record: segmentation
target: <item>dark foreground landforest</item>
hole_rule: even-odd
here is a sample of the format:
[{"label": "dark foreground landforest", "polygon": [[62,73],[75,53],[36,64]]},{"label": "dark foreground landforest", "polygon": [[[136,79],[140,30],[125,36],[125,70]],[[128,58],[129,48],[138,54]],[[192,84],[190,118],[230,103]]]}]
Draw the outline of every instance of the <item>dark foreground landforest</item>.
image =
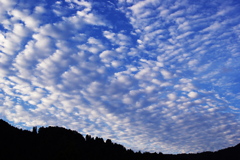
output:
[{"label": "dark foreground landforest", "polygon": [[0,119],[0,160],[240,160],[240,144],[233,147],[231,147],[214,152],[207,152],[192,154],[181,154],[175,155],[158,153],[140,152],[135,152],[130,149],[127,149],[123,146],[119,144],[114,143],[108,138],[105,142],[103,138],[95,137],[90,136],[92,135],[86,135],[85,137],[78,132],[60,127],[41,127],[38,129],[34,126],[32,131],[25,130],[19,129],[10,125],[6,122]]}]

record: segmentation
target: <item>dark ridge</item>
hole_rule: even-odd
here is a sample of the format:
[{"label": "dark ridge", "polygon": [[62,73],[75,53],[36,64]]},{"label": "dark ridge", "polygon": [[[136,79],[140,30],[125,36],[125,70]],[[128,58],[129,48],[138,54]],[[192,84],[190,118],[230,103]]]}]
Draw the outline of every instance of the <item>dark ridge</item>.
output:
[{"label": "dark ridge", "polygon": [[233,147],[231,147],[214,152],[207,152],[192,154],[181,154],[175,155],[158,153],[140,152],[134,152],[130,149],[127,149],[123,146],[119,144],[114,143],[108,138],[105,142],[103,138],[95,137],[91,137],[91,135],[86,135],[85,137],[78,132],[67,129],[60,127],[41,127],[38,129],[34,126],[32,132],[30,131],[19,129],[12,126],[6,122],[0,119],[0,160],[15,160],[19,159],[30,160],[240,160],[240,144]]}]

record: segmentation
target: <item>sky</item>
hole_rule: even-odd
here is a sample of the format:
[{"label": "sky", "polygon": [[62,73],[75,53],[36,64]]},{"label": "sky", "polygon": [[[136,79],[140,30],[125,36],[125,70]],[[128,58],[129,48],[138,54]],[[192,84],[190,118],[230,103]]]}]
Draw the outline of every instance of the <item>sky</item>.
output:
[{"label": "sky", "polygon": [[40,0],[36,1],[28,0],[0,0],[0,117],[15,126],[30,129],[34,126],[60,126],[75,130],[84,135],[88,134],[111,140],[135,151],[141,151],[169,153],[183,153],[209,151],[214,151],[235,145],[240,142],[240,12],[240,0],[200,0],[196,1],[188,0],[91,0],[87,1],[81,0]]}]

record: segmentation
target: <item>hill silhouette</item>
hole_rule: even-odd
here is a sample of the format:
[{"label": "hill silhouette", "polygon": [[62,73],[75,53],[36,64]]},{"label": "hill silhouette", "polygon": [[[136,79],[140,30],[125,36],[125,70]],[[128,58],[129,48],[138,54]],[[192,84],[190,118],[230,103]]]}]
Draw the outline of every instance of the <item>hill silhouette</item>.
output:
[{"label": "hill silhouette", "polygon": [[158,153],[140,152],[134,152],[130,149],[127,149],[123,146],[119,144],[113,143],[109,138],[105,142],[103,138],[95,137],[91,137],[91,135],[86,135],[85,137],[78,132],[60,127],[41,127],[38,129],[35,127],[33,127],[33,131],[22,130],[12,126],[6,122],[0,119],[0,160],[15,160],[19,159],[30,160],[95,160],[240,160],[240,143],[238,145],[214,152],[206,152],[194,154],[181,154],[175,155]]}]

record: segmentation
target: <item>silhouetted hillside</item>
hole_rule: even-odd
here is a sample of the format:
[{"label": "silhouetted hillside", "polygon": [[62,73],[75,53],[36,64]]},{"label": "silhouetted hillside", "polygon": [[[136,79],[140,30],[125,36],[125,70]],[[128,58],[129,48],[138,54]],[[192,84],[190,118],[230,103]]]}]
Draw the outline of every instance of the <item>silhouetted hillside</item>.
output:
[{"label": "silhouetted hillside", "polygon": [[240,160],[240,144],[234,147],[232,147],[215,152],[207,152],[195,154],[165,155],[161,153],[152,153],[144,152],[146,153],[136,152],[136,153],[131,150],[127,150],[126,148],[119,144],[113,143],[109,138],[105,141],[101,138],[97,137],[95,138],[88,135],[84,136],[77,132],[67,129],[60,127],[42,127],[37,131],[37,127],[34,127],[32,132],[16,128],[10,125],[6,122],[0,119],[0,160],[15,160],[19,159],[30,160],[95,160],[162,160]]}]

